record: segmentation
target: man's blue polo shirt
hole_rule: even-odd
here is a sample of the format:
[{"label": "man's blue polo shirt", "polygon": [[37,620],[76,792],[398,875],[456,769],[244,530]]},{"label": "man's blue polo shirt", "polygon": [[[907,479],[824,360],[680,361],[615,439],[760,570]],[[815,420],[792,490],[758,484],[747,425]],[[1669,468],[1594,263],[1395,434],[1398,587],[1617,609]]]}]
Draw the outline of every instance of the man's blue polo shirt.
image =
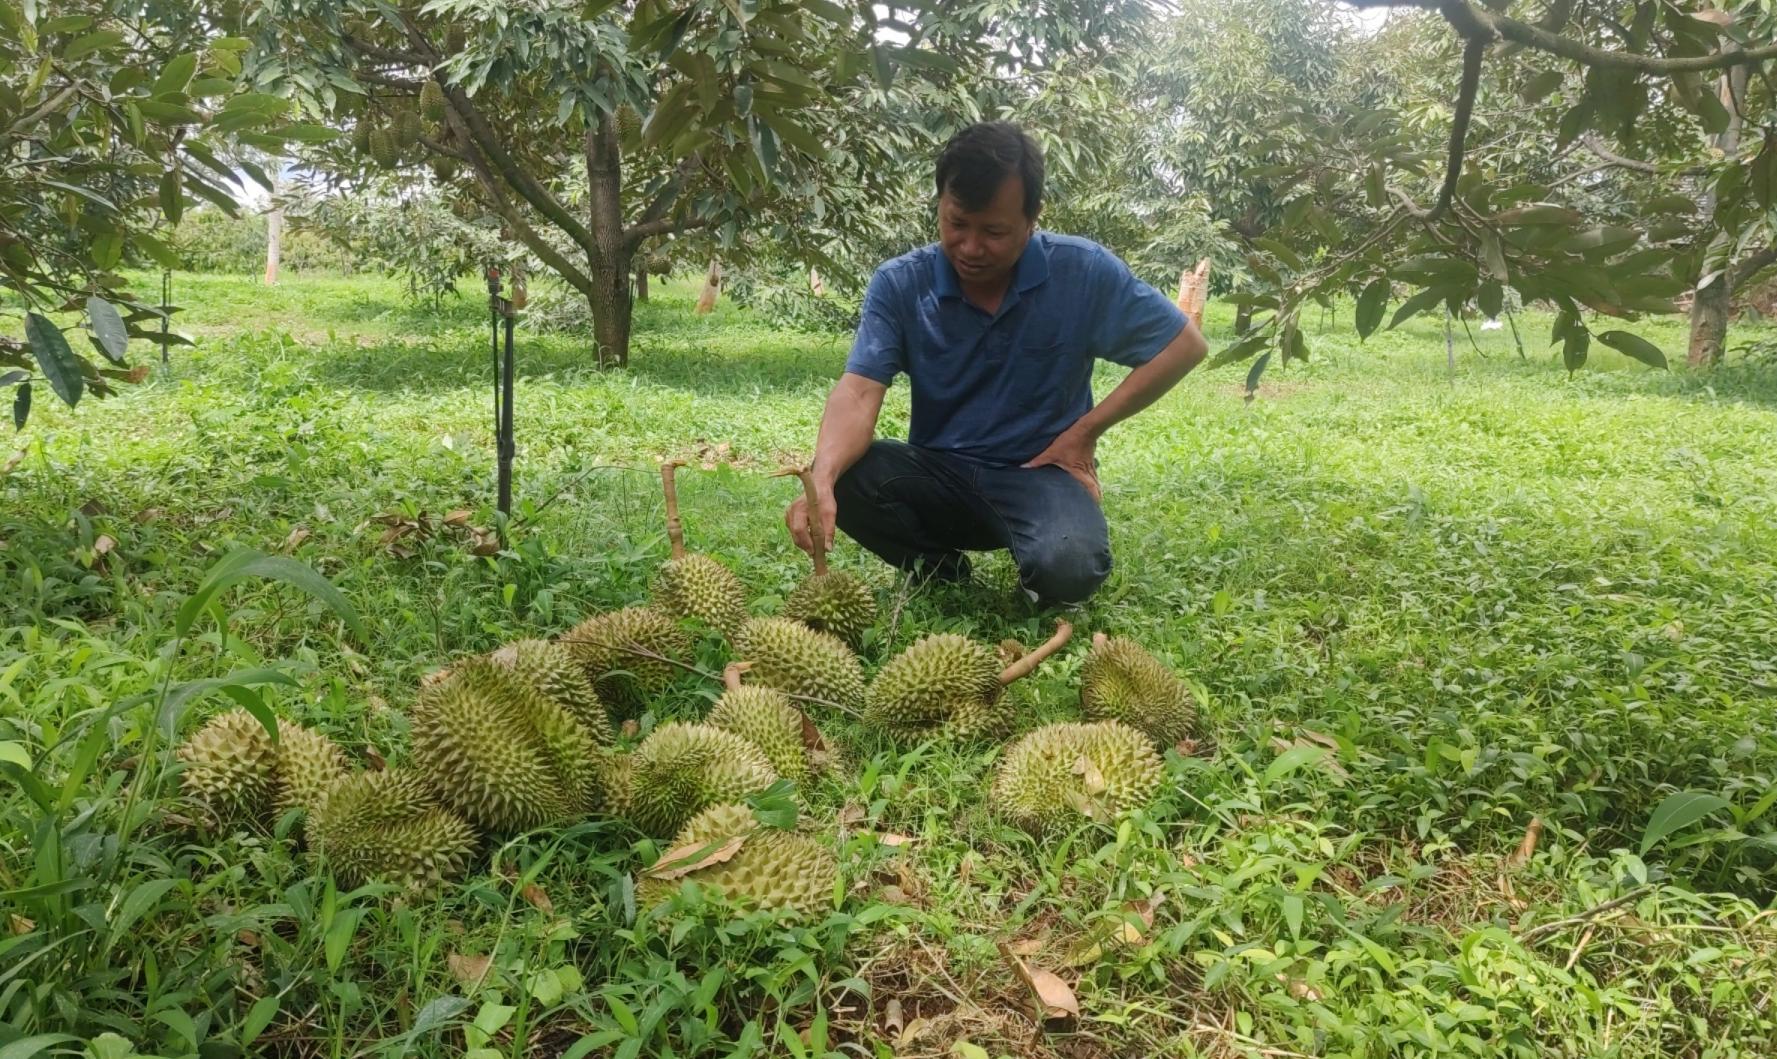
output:
[{"label": "man's blue polo shirt", "polygon": [[1038,232],[1029,241],[998,312],[990,315],[964,299],[958,275],[936,243],[885,262],[876,271],[865,295],[860,326],[845,370],[886,384],[905,372],[912,384],[910,442],[993,464],[1020,464],[1035,456],[1092,406],[1091,379],[1095,357],[1134,367],[1148,362],[1185,327],[1186,317],[1169,299],[1141,280],[1114,254],[1088,239]]}]

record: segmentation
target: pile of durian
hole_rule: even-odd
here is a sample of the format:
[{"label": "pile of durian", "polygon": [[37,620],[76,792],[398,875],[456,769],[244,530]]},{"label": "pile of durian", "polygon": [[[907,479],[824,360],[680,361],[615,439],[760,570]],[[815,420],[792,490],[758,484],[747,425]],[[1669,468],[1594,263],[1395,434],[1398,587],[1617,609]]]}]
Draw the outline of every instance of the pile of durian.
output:
[{"label": "pile of durian", "polygon": [[[300,811],[299,840],[348,886],[379,880],[410,889],[427,889],[470,870],[485,839],[593,817],[615,818],[665,843],[666,851],[636,879],[638,900],[657,905],[690,881],[736,905],[817,915],[842,895],[836,837],[767,826],[747,803],[787,779],[800,791],[835,766],[813,715],[844,714],[897,741],[935,737],[1002,742],[1018,727],[1018,712],[1005,691],[1069,641],[1069,624],[1033,651],[1011,643],[993,647],[954,633],[928,634],[883,663],[869,680],[856,650],[877,619],[875,595],[854,573],[830,569],[817,548],[813,574],[788,596],[779,616],[752,617],[741,580],[715,559],[686,551],[670,461],[661,468],[671,554],[653,585],[651,604],[593,616],[552,640],[528,639],[454,662],[424,678],[409,713],[410,762],[367,772],[324,735],[286,720],[275,738],[244,709],[216,716],[179,747],[184,789],[217,820],[274,822]],[[1179,677],[1135,642],[1097,634],[1081,668],[1081,723],[1054,723],[1028,732],[1003,751],[991,789],[991,807],[1007,821],[1038,834],[1116,815],[1148,803],[1161,788],[1163,750],[1192,735],[1197,723],[1195,696]],[[700,722],[665,720],[627,751],[619,745],[618,726],[639,716],[688,669],[696,632],[720,635],[736,660],[723,673],[724,690]]]}]

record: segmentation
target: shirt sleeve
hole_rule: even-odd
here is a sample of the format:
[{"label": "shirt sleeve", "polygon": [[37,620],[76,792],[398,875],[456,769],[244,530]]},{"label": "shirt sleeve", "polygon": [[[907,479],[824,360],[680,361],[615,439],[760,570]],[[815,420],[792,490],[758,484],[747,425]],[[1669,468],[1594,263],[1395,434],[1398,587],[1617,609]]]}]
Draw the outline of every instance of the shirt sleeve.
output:
[{"label": "shirt sleeve", "polygon": [[906,353],[903,328],[903,319],[896,290],[889,275],[879,267],[870,281],[863,301],[857,333],[845,367],[845,372],[864,376],[888,386],[899,373],[906,371]]},{"label": "shirt sleeve", "polygon": [[1096,265],[1097,319],[1091,343],[1093,355],[1128,367],[1136,367],[1150,362],[1188,323],[1185,314],[1162,293],[1138,278],[1121,259],[1109,251],[1101,249]]}]

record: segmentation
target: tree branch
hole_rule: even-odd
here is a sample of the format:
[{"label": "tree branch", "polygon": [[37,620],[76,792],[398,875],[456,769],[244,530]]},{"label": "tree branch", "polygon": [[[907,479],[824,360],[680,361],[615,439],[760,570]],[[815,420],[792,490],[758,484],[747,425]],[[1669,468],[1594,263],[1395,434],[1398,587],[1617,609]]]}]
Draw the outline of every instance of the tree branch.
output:
[{"label": "tree branch", "polygon": [[1730,291],[1738,291],[1756,277],[1758,273],[1777,262],[1777,245],[1759,250],[1735,265],[1729,286]]},{"label": "tree branch", "polygon": [[1478,33],[1468,37],[1465,48],[1462,79],[1453,120],[1445,178],[1437,201],[1425,220],[1436,220],[1449,208],[1461,173],[1466,135],[1471,120],[1479,83],[1483,58],[1492,36]]},{"label": "tree branch", "polygon": [[22,116],[9,125],[7,129],[7,137],[13,137],[33,127],[44,118],[60,109],[70,97],[79,91],[78,84],[71,82],[50,98],[41,107]]},{"label": "tree branch", "polygon": [[678,219],[663,219],[632,225],[624,234],[625,240],[632,248],[648,238],[700,228],[707,227],[714,223],[714,218],[706,216]]},{"label": "tree branch", "polygon": [[1584,146],[1601,159],[1612,165],[1645,173],[1659,173],[1659,167],[1653,163],[1629,158],[1615,153],[1608,149],[1595,134],[1586,134],[1580,138]]}]

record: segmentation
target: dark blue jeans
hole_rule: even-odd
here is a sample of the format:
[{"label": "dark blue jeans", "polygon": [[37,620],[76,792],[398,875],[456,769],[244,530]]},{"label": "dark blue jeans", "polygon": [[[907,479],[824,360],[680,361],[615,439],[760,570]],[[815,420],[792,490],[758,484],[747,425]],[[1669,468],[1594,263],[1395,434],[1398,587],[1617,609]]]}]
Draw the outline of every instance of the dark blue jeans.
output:
[{"label": "dark blue jeans", "polygon": [[866,548],[894,566],[946,579],[966,577],[970,566],[963,551],[1009,549],[1017,565],[1022,585],[1046,605],[1085,601],[1103,582],[1111,570],[1107,525],[1099,506],[1078,481],[1060,467],[1021,468],[995,466],[893,440],[876,440],[864,456],[839,479],[835,487],[838,527]]}]

